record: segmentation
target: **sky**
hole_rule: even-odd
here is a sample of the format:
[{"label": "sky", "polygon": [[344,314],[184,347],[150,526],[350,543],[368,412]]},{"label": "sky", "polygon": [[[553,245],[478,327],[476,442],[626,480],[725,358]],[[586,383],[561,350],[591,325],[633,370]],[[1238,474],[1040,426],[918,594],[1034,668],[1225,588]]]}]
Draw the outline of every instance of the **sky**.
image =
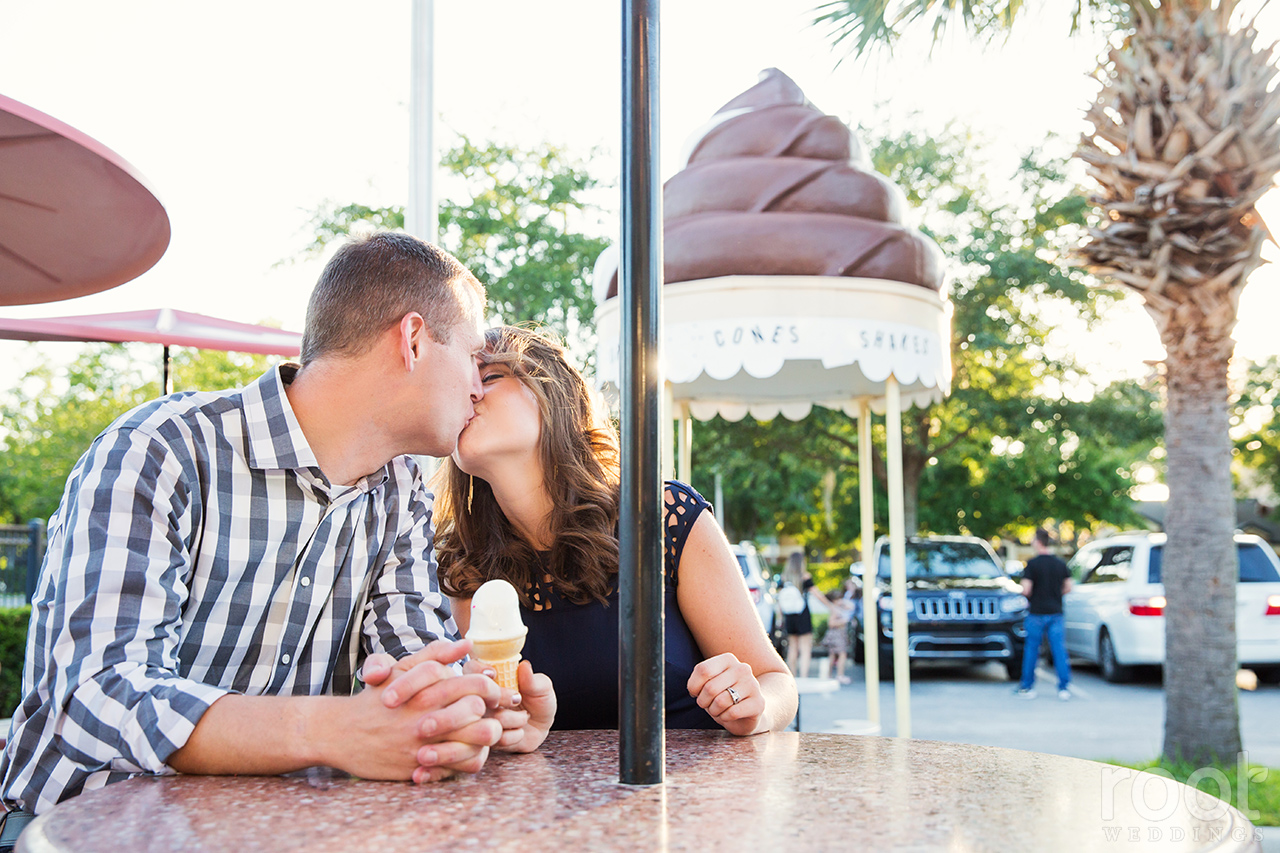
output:
[{"label": "sky", "polygon": [[[409,0],[370,0],[364,4],[291,0],[195,4],[156,0],[45,0],[39,3],[0,0],[0,92],[70,124],[115,150],[143,174],[168,210],[174,236],[167,253],[150,272],[111,291],[61,303],[0,308],[7,316],[26,317],[170,307],[251,322],[269,320],[299,331],[322,259],[299,259],[311,213],[326,201],[403,205],[408,195]],[[839,60],[822,30],[809,25],[816,0],[667,0],[660,20],[660,174],[674,172],[684,139],[770,65],[789,73],[820,108],[853,123],[875,114],[895,122],[915,113],[930,128],[958,120],[985,136],[993,177],[1011,171],[1017,152],[1042,144],[1051,130],[1073,139],[1083,128],[1081,114],[1097,86],[1086,75],[1096,66],[1097,38],[1067,38],[1065,6],[1031,15],[1008,43],[983,51],[954,36],[930,52],[923,41],[908,41],[875,65]],[[435,99],[438,147],[448,145],[452,134],[530,145],[547,140],[582,155],[600,149],[599,165],[614,165],[620,149],[620,4],[604,1],[439,0],[436,4]],[[1107,328],[1095,334],[1067,325],[1060,343],[1106,369],[1136,375],[1162,354],[1153,328],[1138,306],[1117,309]],[[1280,351],[1271,329],[1280,308],[1279,267],[1256,272],[1241,302],[1240,353],[1256,359]],[[71,345],[0,343],[0,377],[42,358],[61,358]],[[1280,215],[1280,201],[1267,197],[1261,211]]]}]

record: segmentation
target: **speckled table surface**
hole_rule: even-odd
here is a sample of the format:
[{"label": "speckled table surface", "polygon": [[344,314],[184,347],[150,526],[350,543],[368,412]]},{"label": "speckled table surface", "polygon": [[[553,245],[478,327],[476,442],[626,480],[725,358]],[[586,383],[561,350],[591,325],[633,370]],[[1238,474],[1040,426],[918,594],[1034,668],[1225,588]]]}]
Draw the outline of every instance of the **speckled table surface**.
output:
[{"label": "speckled table surface", "polygon": [[1240,851],[1261,850],[1254,829],[1239,811],[1166,779],[1081,760],[1011,750],[927,741],[786,732],[741,739],[711,732],[668,732],[666,783],[641,789],[617,784],[617,732],[554,732],[536,754],[522,756],[494,755],[481,774],[428,786],[360,781],[319,769],[290,777],[175,777],[134,779],[71,799],[33,822],[19,841],[18,851],[319,851],[594,850],[844,850],[1069,851],[1142,849]]}]

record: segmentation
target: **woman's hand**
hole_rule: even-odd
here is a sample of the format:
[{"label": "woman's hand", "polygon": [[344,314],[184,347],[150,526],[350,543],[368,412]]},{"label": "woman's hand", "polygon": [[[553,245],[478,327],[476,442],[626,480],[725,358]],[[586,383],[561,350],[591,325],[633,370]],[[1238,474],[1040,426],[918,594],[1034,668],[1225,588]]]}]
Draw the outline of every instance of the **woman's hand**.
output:
[{"label": "woman's hand", "polygon": [[533,752],[544,741],[553,722],[557,708],[557,701],[551,679],[544,674],[534,672],[529,661],[521,661],[517,671],[517,681],[519,689],[519,701],[526,719],[517,731],[504,724],[503,736],[495,748],[511,752],[524,753]]},{"label": "woman's hand", "polygon": [[737,735],[749,735],[756,731],[766,707],[765,695],[749,664],[740,661],[733,653],[723,653],[703,661],[695,667],[687,684],[687,689],[698,705],[706,710],[714,720],[731,733]]},{"label": "woman's hand", "polygon": [[[517,691],[501,690],[502,697],[497,707],[488,712],[487,717],[500,722],[503,734],[493,748],[504,751],[525,753],[535,751],[545,738],[554,719],[557,703],[551,680],[546,675],[534,673],[529,661],[521,661],[517,670]],[[493,679],[495,672],[491,667],[473,658],[464,667],[464,672],[481,674]]]}]

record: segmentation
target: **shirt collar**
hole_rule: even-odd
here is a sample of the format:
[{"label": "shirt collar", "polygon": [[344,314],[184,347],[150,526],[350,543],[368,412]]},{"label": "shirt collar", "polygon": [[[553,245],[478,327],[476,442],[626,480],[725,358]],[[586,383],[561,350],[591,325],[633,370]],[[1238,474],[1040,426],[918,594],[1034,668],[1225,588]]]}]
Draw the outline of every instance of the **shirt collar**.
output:
[{"label": "shirt collar", "polygon": [[246,457],[249,466],[259,469],[283,469],[318,468],[318,464],[292,409],[285,391],[286,386],[294,379],[299,367],[296,363],[285,362],[271,369],[244,390],[245,407],[243,411],[248,444]]},{"label": "shirt collar", "polygon": [[341,493],[349,488],[358,493],[369,493],[388,480],[391,463],[359,480],[351,487],[332,487],[324,476],[291,407],[285,389],[295,377],[301,365],[291,362],[284,362],[263,375],[244,391],[245,401],[244,414],[248,439],[247,463],[255,469],[309,469],[326,491]]}]

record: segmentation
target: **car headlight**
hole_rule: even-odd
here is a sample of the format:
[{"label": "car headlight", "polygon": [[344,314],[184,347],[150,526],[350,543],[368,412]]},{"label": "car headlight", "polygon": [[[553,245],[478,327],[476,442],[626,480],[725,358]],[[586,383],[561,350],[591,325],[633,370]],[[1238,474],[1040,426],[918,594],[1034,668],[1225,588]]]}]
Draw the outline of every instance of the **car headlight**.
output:
[{"label": "car headlight", "polygon": [[1001,612],[1006,613],[1014,613],[1026,610],[1028,606],[1028,602],[1026,598],[1020,595],[1002,597],[1000,603]]}]

